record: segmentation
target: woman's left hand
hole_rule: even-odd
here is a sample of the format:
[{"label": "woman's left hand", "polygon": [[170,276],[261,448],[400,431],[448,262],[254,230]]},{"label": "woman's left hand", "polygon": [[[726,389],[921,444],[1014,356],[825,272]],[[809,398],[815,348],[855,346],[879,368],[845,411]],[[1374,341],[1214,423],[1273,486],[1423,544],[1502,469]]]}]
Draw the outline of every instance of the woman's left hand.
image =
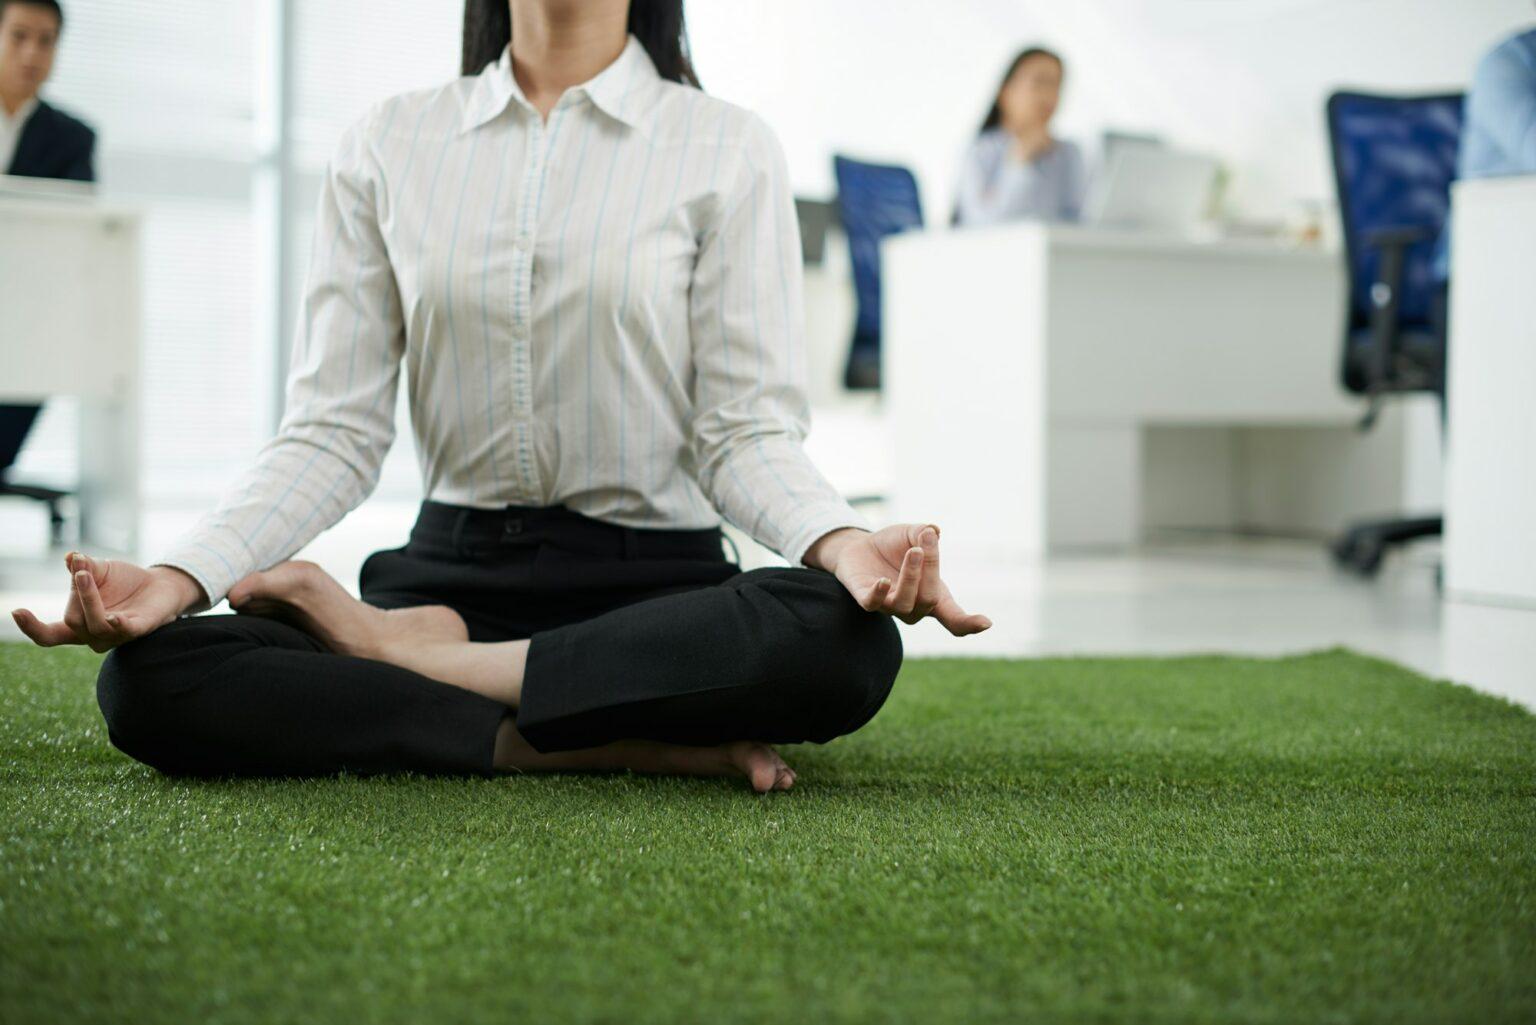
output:
[{"label": "woman's left hand", "polygon": [[872,532],[845,527],[820,538],[807,554],[806,563],[831,571],[865,610],[891,613],[910,625],[931,615],[957,637],[987,630],[993,623],[986,615],[966,613],[955,600],[939,574],[939,530],[934,524],[896,524]]}]

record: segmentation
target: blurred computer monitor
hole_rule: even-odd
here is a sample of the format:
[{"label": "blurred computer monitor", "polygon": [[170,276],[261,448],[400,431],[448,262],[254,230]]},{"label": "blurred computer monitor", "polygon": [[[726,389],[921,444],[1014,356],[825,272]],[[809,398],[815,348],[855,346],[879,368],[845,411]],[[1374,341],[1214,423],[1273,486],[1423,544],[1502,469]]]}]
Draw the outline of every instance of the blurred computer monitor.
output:
[{"label": "blurred computer monitor", "polygon": [[1162,137],[1154,134],[1130,132],[1119,130],[1105,130],[1101,137],[1100,159],[1101,165],[1107,165],[1114,157],[1117,152],[1129,148],[1161,148],[1166,146]]},{"label": "blurred computer monitor", "polygon": [[1154,145],[1121,143],[1108,154],[1085,199],[1082,221],[1095,226],[1179,232],[1195,227],[1204,217],[1218,173],[1219,163],[1210,156]]}]

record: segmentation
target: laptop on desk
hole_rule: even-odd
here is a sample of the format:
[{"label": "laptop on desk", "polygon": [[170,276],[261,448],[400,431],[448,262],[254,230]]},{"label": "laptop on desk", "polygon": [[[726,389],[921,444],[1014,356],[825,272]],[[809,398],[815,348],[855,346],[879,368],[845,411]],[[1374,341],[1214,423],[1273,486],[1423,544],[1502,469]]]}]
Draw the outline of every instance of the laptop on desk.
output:
[{"label": "laptop on desk", "polygon": [[1204,217],[1218,173],[1218,162],[1213,157],[1154,145],[1125,145],[1108,150],[1104,163],[1088,189],[1081,223],[1097,227],[1148,230],[1182,234],[1198,226]]}]

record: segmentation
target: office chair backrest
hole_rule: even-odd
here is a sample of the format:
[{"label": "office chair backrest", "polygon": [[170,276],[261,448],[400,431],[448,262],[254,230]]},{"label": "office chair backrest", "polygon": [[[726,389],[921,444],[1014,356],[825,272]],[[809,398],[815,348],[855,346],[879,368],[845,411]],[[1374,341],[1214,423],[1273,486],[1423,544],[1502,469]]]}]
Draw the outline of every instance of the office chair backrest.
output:
[{"label": "office chair backrest", "polygon": [[1349,335],[1354,339],[1372,323],[1372,287],[1378,282],[1383,249],[1378,240],[1393,233],[1409,237],[1396,298],[1398,330],[1429,330],[1435,280],[1432,269],[1435,246],[1448,216],[1450,183],[1454,180],[1462,117],[1462,95],[1390,96],[1339,91],[1327,101],[1327,120],[1349,272]]},{"label": "office chair backrest", "polygon": [[880,290],[879,241],[888,235],[922,226],[923,220],[917,183],[912,173],[904,167],[866,163],[835,154],[834,168],[838,191],[839,215],[849,242],[857,305],[855,347],[878,347],[880,335]]},{"label": "office chair backrest", "polygon": [[40,404],[0,404],[0,480],[2,480],[17,458],[34,423],[42,408]]}]

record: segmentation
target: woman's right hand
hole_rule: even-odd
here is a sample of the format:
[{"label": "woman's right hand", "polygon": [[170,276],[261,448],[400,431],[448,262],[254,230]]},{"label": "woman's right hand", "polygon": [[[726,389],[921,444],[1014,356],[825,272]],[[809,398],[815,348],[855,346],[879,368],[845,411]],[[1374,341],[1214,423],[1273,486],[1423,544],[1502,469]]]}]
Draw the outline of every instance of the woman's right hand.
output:
[{"label": "woman's right hand", "polygon": [[27,609],[13,609],[12,615],[19,628],[37,645],[47,647],[63,644],[85,644],[100,653],[147,634],[176,618],[182,611],[205,598],[201,587],[190,575],[168,566],[145,568],[123,560],[97,559],[72,551],[64,557],[71,576],[71,591],[62,622],[44,623]]},{"label": "woman's right hand", "polygon": [[1011,153],[1019,163],[1030,163],[1050,149],[1055,142],[1046,124],[1040,124],[1014,130],[1013,135]]}]

